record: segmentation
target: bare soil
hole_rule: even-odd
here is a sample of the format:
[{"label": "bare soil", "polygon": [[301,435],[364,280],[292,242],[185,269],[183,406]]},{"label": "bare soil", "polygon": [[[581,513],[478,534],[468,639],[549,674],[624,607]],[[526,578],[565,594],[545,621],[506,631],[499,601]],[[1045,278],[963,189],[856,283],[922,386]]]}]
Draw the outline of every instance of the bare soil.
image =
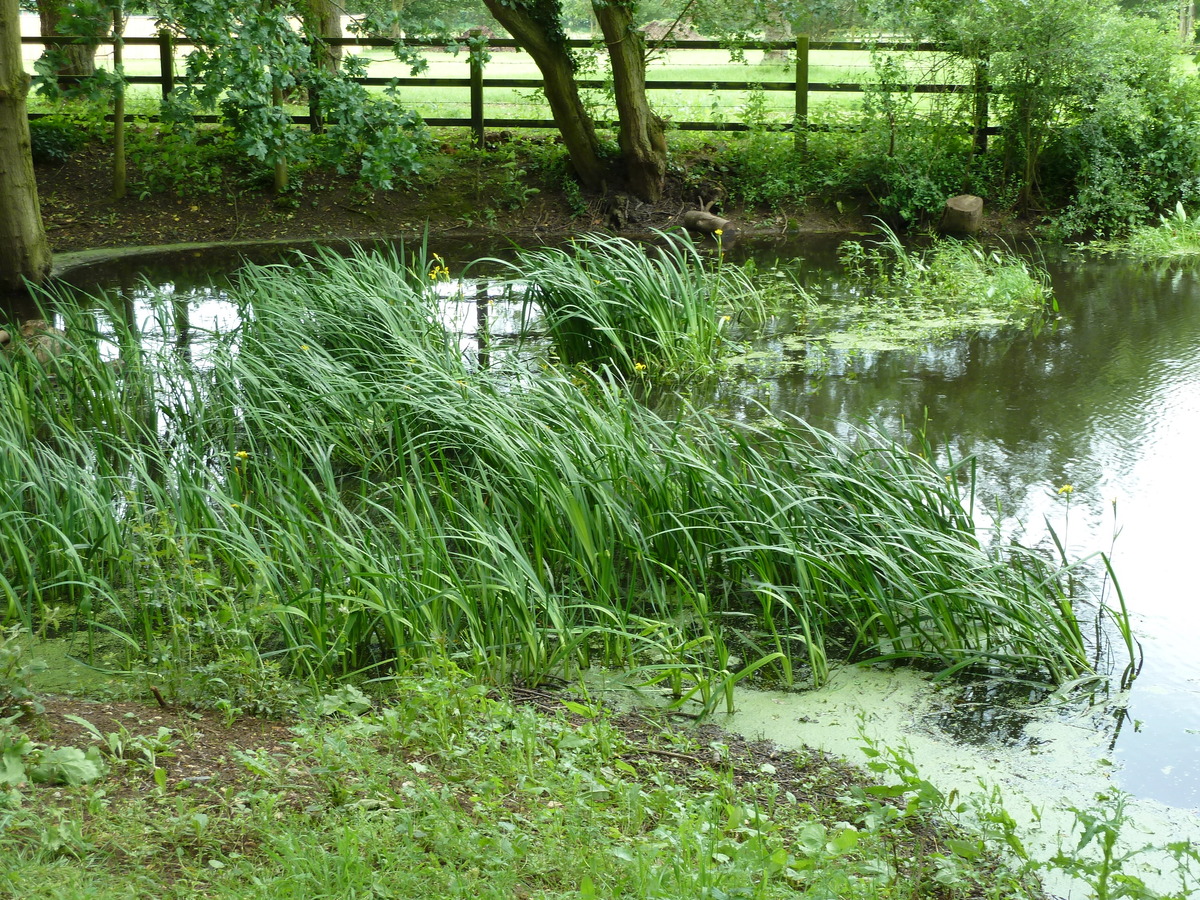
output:
[{"label": "bare soil", "polygon": [[[24,722],[31,735],[50,746],[87,747],[97,743],[87,728],[75,720],[84,719],[103,735],[122,734],[130,747],[138,737],[152,738],[164,727],[176,737],[169,753],[158,757],[154,764],[166,772],[166,785],[173,790],[243,788],[255,778],[238,755],[262,753],[290,764],[295,796],[286,798],[298,803],[307,785],[289,722],[246,715],[227,717],[220,712],[171,703],[165,706],[126,701],[104,701],[65,696],[39,697],[45,712]],[[662,748],[665,730],[681,731],[679,722],[639,713],[627,713],[612,719],[627,741],[622,758],[634,765],[653,763],[687,782],[708,769],[731,767],[737,782],[761,782],[767,763],[781,789],[806,794],[813,805],[824,806],[845,793],[847,785],[863,781],[864,774],[848,764],[811,750],[800,753],[783,750],[767,741],[749,741],[706,724],[687,729],[696,739],[685,750]],[[109,794],[140,793],[152,786],[150,767],[116,771],[105,783]],[[561,697],[548,691],[513,688],[506,692],[515,703],[530,705],[551,716],[562,712]],[[728,747],[728,755],[714,757],[708,747],[716,740]],[[679,748],[678,738],[669,745]]]},{"label": "bare soil", "polygon": [[[494,160],[452,143],[444,143],[422,176],[392,190],[365,190],[352,176],[313,168],[296,174],[297,188],[282,198],[274,195],[262,173],[232,165],[224,172],[219,185],[203,189],[148,190],[134,167],[127,196],[117,201],[111,197],[112,159],[109,147],[89,144],[61,164],[41,164],[36,168],[43,216],[54,252],[183,243],[370,239],[395,238],[428,232],[440,235],[496,233],[525,243],[599,229],[637,234],[675,225],[684,211],[710,204],[744,233],[841,232],[862,229],[864,220],[858,213],[810,205],[798,210],[765,210],[723,205],[724,186],[673,176],[660,203],[644,204],[619,193],[604,197],[568,196],[561,183],[523,164],[520,148]],[[507,132],[493,136],[493,149],[512,141]]]}]

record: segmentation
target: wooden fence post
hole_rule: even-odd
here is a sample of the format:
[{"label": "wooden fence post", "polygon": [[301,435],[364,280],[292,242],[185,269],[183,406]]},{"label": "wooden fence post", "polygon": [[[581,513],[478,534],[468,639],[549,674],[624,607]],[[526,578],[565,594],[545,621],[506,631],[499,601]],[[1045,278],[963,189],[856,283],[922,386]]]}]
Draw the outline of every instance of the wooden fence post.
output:
[{"label": "wooden fence post", "polygon": [[124,45],[123,29],[125,24],[123,5],[119,1],[112,11],[113,57],[113,66],[115,79],[113,83],[114,98],[113,105],[114,130],[113,169],[113,198],[118,200],[126,197],[127,185],[125,142],[125,77],[123,53]]},{"label": "wooden fence post", "polygon": [[794,135],[794,148],[797,153],[807,152],[808,114],[809,55],[809,36],[805,34],[796,37],[796,73]]},{"label": "wooden fence post", "polygon": [[158,36],[160,60],[161,88],[162,99],[166,99],[174,87],[174,44],[173,37],[169,31],[163,29],[158,32]]},{"label": "wooden fence post", "polygon": [[[321,108],[320,89],[311,79],[306,86],[308,106],[309,130],[311,134],[322,134],[325,130],[324,120]],[[327,60],[328,48],[321,37],[314,34],[309,37],[308,44],[311,65],[318,69],[324,68]]]},{"label": "wooden fence post", "polygon": [[469,33],[470,97],[470,116],[473,144],[476,149],[484,149],[485,143],[483,96],[483,57],[479,44],[482,39],[482,30],[475,29]]},{"label": "wooden fence post", "polygon": [[987,132],[989,117],[989,91],[988,60],[986,55],[976,61],[974,72],[974,94],[973,151],[975,155],[983,155],[987,152],[988,138]]}]

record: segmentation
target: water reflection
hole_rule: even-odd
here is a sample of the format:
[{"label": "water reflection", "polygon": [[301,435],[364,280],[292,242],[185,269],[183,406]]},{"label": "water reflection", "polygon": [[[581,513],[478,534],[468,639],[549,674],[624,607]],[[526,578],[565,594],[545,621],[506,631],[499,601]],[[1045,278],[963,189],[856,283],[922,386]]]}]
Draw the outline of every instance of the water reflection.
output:
[{"label": "water reflection", "polygon": [[[1052,549],[1051,526],[1074,558],[1109,549],[1147,654],[1144,669],[1116,720],[1096,724],[1113,730],[1115,756],[1125,764],[1117,778],[1128,790],[1178,806],[1200,805],[1200,589],[1192,567],[1200,489],[1196,447],[1200,447],[1200,280],[1196,272],[1094,260],[1050,264],[1061,317],[1037,334],[1001,332],[959,339],[917,351],[851,352],[829,348],[825,370],[816,374],[787,356],[750,363],[713,398],[745,417],[788,411],[803,416],[816,426],[844,434],[863,423],[893,435],[912,425],[921,426],[943,462],[974,456],[978,462],[977,518],[983,529],[996,528],[1004,538]],[[994,713],[983,703],[981,721]]]}]

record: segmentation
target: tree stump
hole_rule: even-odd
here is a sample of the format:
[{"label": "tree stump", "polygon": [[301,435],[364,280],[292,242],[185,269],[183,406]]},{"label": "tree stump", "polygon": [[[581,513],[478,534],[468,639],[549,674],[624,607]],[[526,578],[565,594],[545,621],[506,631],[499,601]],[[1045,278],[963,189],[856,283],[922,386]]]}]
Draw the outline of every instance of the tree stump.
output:
[{"label": "tree stump", "polygon": [[693,210],[682,213],[681,222],[687,230],[698,233],[715,235],[719,231],[723,234],[727,234],[731,236],[736,227],[732,221],[716,215],[705,210]]},{"label": "tree stump", "polygon": [[984,200],[976,195],[963,194],[951,198],[946,201],[939,229],[944,234],[971,235],[978,233],[982,225]]}]

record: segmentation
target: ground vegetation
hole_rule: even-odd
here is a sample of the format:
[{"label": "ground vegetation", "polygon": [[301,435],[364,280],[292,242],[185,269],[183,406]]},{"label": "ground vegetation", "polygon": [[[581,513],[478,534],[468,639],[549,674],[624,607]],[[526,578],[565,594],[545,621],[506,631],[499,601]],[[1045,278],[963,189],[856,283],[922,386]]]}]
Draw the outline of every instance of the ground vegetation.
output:
[{"label": "ground vegetation", "polygon": [[370,697],[350,688],[328,693],[284,721],[106,699],[43,698],[40,712],[0,731],[0,843],[6,862],[0,885],[21,897],[264,897],[325,895],[392,897],[796,897],[819,891],[854,899],[895,891],[943,900],[1037,896],[1036,876],[955,824],[956,816],[928,785],[923,796],[881,788],[864,773],[814,751],[789,751],[648,711],[621,714],[588,697],[552,689],[489,690],[447,668],[377,687]]}]

